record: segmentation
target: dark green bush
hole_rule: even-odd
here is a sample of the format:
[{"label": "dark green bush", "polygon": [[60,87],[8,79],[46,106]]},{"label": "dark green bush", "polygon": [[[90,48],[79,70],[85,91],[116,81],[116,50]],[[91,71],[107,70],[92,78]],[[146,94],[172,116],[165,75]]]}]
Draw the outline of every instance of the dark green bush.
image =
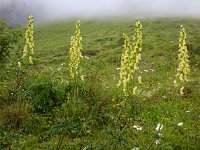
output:
[{"label": "dark green bush", "polygon": [[[30,91],[31,95],[33,95],[32,98],[32,102],[34,109],[34,111],[40,113],[51,112],[52,109],[58,105],[63,97],[64,92],[64,88],[63,91],[57,91],[55,87],[56,87],[56,85],[49,76],[45,75],[40,75],[40,76],[37,80],[37,84],[32,85]],[[33,76],[31,82],[35,79]],[[59,95],[56,94],[58,93]]]},{"label": "dark green bush", "polygon": [[13,37],[12,31],[8,29],[8,27],[6,23],[6,21],[0,19],[0,61],[6,60],[4,59],[8,56],[9,56],[10,51],[12,47],[12,43],[14,42]]}]

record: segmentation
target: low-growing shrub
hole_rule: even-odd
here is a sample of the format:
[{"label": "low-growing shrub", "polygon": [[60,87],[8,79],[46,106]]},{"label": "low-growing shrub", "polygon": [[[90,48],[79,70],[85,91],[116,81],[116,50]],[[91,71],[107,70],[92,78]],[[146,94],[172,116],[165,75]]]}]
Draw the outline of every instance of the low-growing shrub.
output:
[{"label": "low-growing shrub", "polygon": [[5,61],[6,57],[8,57],[10,53],[10,51],[13,47],[12,48],[12,44],[14,41],[12,31],[8,29],[8,27],[5,20],[2,20],[0,17],[0,62]]}]

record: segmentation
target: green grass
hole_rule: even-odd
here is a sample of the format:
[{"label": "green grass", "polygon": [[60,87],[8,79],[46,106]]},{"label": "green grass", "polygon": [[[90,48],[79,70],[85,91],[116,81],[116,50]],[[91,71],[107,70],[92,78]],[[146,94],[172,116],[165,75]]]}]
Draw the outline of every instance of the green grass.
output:
[{"label": "green grass", "polygon": [[[79,99],[73,100],[70,94],[72,88],[70,84],[68,67],[69,59],[69,49],[70,39],[74,34],[76,20],[40,25],[35,25],[35,45],[34,66],[26,67],[27,71],[23,77],[23,99],[29,106],[29,110],[23,109],[21,125],[17,131],[13,131],[12,124],[15,120],[11,117],[16,113],[11,113],[10,109],[15,107],[15,100],[9,104],[2,102],[7,100],[12,89],[13,82],[15,81],[14,74],[8,79],[4,81],[0,81],[1,85],[5,84],[12,86],[0,88],[1,92],[2,105],[0,111],[3,114],[0,123],[0,149],[5,148],[8,143],[12,143],[11,146],[14,149],[54,149],[59,139],[63,137],[62,149],[82,149],[87,146],[90,149],[131,149],[134,147],[140,147],[140,149],[157,149],[199,149],[200,133],[200,47],[199,38],[200,40],[200,20],[196,19],[180,19],[157,19],[141,20],[143,27],[143,44],[142,59],[139,73],[142,77],[143,83],[140,88],[144,91],[139,97],[131,97],[127,99],[128,107],[115,107],[116,103],[125,99],[116,87],[119,77],[120,58],[123,48],[122,34],[124,33],[133,38],[135,20],[112,21],[104,20],[85,20],[81,21],[81,35],[83,38],[83,56],[89,57],[89,60],[85,59],[82,64],[83,72],[86,76],[86,83],[79,83]],[[176,73],[180,24],[185,27],[187,35],[187,41],[190,58],[191,70],[190,81],[186,86],[186,95],[182,97],[178,95],[173,85],[174,78]],[[165,137],[158,138],[155,128],[159,122],[163,122],[164,126],[160,133]],[[143,127],[143,131],[138,131],[133,128],[132,125],[139,125]],[[155,139],[159,139],[160,144],[154,144]],[[183,122],[183,126],[178,126],[178,122]]]}]

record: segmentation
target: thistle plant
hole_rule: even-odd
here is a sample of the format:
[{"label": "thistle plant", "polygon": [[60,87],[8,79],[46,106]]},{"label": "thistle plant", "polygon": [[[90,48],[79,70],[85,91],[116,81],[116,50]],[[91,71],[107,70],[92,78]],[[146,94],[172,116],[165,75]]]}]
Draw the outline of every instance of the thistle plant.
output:
[{"label": "thistle plant", "polygon": [[[175,79],[175,83],[177,83],[178,80],[179,82],[179,83],[183,84],[188,82],[188,76],[190,73],[189,57],[186,43],[186,32],[182,25],[181,24],[181,28],[179,40],[179,48],[178,53],[179,51],[178,58],[178,67],[176,76],[177,80],[177,81]],[[183,95],[184,95],[184,91],[183,93],[184,87],[181,87],[180,90],[180,94]]]},{"label": "thistle plant", "polygon": [[28,24],[26,28],[25,37],[25,46],[24,46],[22,58],[25,58],[26,56],[30,57],[28,58],[29,60],[29,64],[33,65],[31,64],[33,64],[32,56],[34,53],[34,41],[33,36],[34,32],[33,25],[34,19],[33,21],[33,16],[31,16],[33,15],[29,16],[28,20]]},{"label": "thistle plant", "polygon": [[75,36],[72,36],[71,39],[69,55],[70,55],[70,64],[69,62],[70,77],[73,81],[74,80],[79,76],[77,75],[80,75],[79,71],[79,66],[80,62],[83,57],[81,52],[82,48],[82,37],[80,35],[80,21],[77,21],[76,25]]},{"label": "thistle plant", "polygon": [[[135,84],[134,80],[135,76],[135,72],[139,70],[139,63],[141,60],[142,42],[142,25],[139,20],[137,20],[135,25],[135,29],[134,34],[133,41],[131,42],[128,37],[124,33],[123,36],[124,43],[123,47],[124,49],[121,58],[121,59],[120,78],[118,83],[117,86],[122,86],[123,91],[126,96],[131,93],[133,94],[131,95],[136,95],[137,87]],[[138,83],[141,84],[142,82],[142,78],[140,75],[138,78]]]}]

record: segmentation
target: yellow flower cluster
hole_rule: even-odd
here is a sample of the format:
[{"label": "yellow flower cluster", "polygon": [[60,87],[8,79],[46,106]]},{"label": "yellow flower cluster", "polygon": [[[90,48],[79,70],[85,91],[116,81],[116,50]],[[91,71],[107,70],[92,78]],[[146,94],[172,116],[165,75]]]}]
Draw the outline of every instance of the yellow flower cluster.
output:
[{"label": "yellow flower cluster", "polygon": [[[190,73],[189,57],[186,43],[186,32],[182,25],[181,24],[181,28],[179,40],[179,46],[178,63],[178,73],[176,74],[176,78],[181,82],[183,83],[188,82],[188,76]],[[184,94],[183,90],[184,88],[183,86],[180,90],[180,94],[182,95]]]},{"label": "yellow flower cluster", "polygon": [[23,58],[27,55],[29,55],[29,64],[33,64],[32,56],[34,53],[33,48],[34,50],[34,46],[33,33],[34,35],[33,23],[34,19],[33,21],[33,16],[29,16],[28,21],[28,23],[25,34],[25,42],[26,40],[25,46],[23,52],[22,58]]},{"label": "yellow flower cluster", "polygon": [[70,57],[70,61],[69,65],[70,75],[71,79],[75,79],[79,73],[78,70],[80,62],[83,57],[81,53],[82,47],[82,37],[80,35],[80,21],[77,21],[76,26],[75,36],[72,36],[71,38],[70,49],[69,53]]},{"label": "yellow flower cluster", "polygon": [[[142,24],[137,19],[135,27],[135,31],[132,43],[125,34],[123,34],[124,46],[123,44],[124,50],[122,54],[121,60],[120,77],[119,81],[117,85],[117,86],[121,86],[122,84],[124,94],[127,95],[131,87],[132,89],[132,94],[135,95],[136,95],[137,86],[136,86],[132,88],[134,77],[135,72],[139,69],[139,63],[141,60],[142,42]],[[142,83],[142,79],[140,75],[138,78],[138,83],[140,84]]]}]

